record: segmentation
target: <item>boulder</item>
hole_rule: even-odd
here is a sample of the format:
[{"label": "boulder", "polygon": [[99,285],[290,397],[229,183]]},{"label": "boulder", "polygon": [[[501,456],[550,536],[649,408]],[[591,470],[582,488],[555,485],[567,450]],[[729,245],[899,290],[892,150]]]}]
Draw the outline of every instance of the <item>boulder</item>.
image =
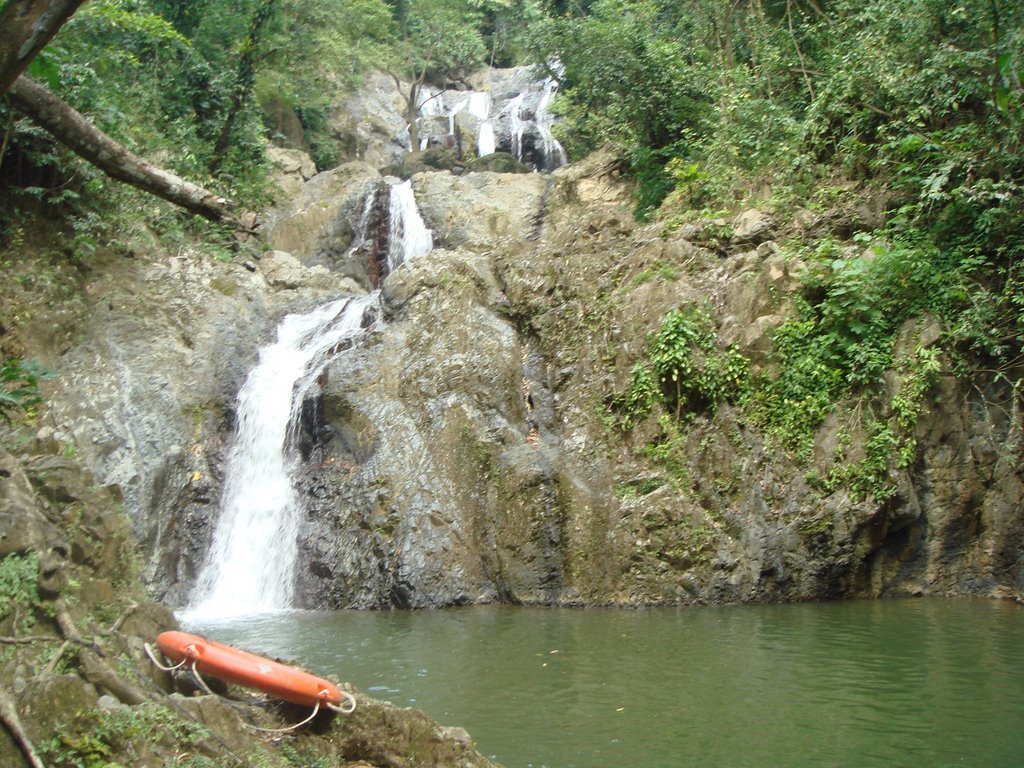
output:
[{"label": "boulder", "polygon": [[770,239],[775,226],[774,221],[770,215],[756,209],[749,209],[739,214],[732,222],[733,231],[731,241],[734,245],[755,244]]}]

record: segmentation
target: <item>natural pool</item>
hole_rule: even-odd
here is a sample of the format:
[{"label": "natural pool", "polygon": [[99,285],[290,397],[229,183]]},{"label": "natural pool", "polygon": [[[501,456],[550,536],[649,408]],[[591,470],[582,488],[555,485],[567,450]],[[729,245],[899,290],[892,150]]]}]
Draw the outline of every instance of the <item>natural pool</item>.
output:
[{"label": "natural pool", "polygon": [[922,599],[776,606],[627,610],[478,607],[429,612],[284,613],[189,627],[193,631],[264,654],[291,659],[320,674],[332,674],[377,697],[422,709],[444,725],[460,725],[468,729],[480,750],[510,768],[746,768],[943,768],[1007,768],[1024,765],[1024,607],[996,601]]}]

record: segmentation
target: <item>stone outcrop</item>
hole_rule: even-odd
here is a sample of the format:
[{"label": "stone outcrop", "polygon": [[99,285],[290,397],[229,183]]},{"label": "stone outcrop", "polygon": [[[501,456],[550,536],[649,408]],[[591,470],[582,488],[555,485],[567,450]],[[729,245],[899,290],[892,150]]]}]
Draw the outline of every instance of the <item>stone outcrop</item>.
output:
[{"label": "stone outcrop", "polygon": [[[806,479],[807,467],[766,445],[730,405],[695,418],[674,447],[679,475],[671,477],[642,456],[655,425],[619,437],[596,417],[608,395],[627,388],[632,367],[669,309],[700,302],[714,311],[721,345],[734,344],[756,365],[769,364],[772,330],[793,314],[787,299],[803,266],[780,255],[767,218],[748,214],[736,220],[726,253],[634,224],[611,164],[595,159],[586,171],[570,167],[553,178],[423,174],[413,180],[423,214],[444,247],[393,274],[382,288],[389,320],[364,346],[337,359],[322,397],[326,431],[320,462],[302,480],[311,505],[303,540],[313,564],[301,587],[306,605],[424,607],[478,601],[641,604],[795,600],[900,594],[1014,594],[1020,589],[1019,538],[1020,467],[1012,448],[1020,438],[1019,420],[998,416],[1015,405],[1011,392],[993,386],[984,397],[947,378],[918,426],[922,448],[916,464],[894,480],[897,494],[883,503],[853,500],[845,490],[824,494]],[[821,427],[818,471],[827,475],[844,422],[838,418]]]},{"label": "stone outcrop", "polygon": [[28,438],[17,457],[0,447],[0,566],[5,599],[0,605],[0,642],[5,652],[0,674],[0,765],[29,766],[30,753],[44,765],[175,765],[185,752],[215,764],[261,765],[276,768],[294,765],[289,755],[300,754],[311,763],[329,760],[336,765],[497,767],[474,750],[465,730],[438,725],[420,711],[395,707],[355,692],[356,711],[346,716],[324,712],[308,729],[264,739],[253,728],[283,728],[307,716],[308,710],[274,702],[241,689],[231,690],[231,701],[197,690],[188,673],[171,675],[156,668],[144,648],[159,632],[177,627],[170,611],[147,600],[135,569],[135,544],[124,516],[117,510],[118,490],[94,487],[92,475],[73,460],[56,456],[51,439]]},{"label": "stone outcrop", "polygon": [[[359,346],[337,354],[315,398],[319,422],[306,427],[318,443],[299,480],[308,509],[300,535],[309,567],[299,578],[303,605],[330,607],[436,606],[479,601],[628,604],[772,601],[903,594],[1019,594],[1023,589],[1019,395],[1004,381],[943,377],[924,405],[913,463],[888,478],[895,492],[880,503],[816,481],[847,460],[840,446],[866,438],[842,402],[816,435],[810,464],[772,447],[734,404],[700,408],[671,434],[651,416],[622,431],[610,424],[608,404],[628,389],[634,367],[671,309],[698,304],[712,317],[719,348],[735,345],[756,370],[771,373],[772,331],[795,314],[791,299],[804,266],[778,247],[779,223],[758,211],[671,228],[637,224],[615,159],[599,155],[549,174],[432,171],[412,174],[411,184],[436,246],[433,252],[392,272],[381,287],[385,318]],[[377,168],[358,160],[309,178],[287,203],[263,216],[261,226],[270,250],[223,262],[198,252],[101,253],[64,303],[22,314],[21,342],[61,375],[46,385],[45,437],[72,449],[103,485],[117,485],[146,556],[144,572],[157,592],[175,605],[184,601],[216,520],[222,460],[232,429],[234,394],[280,318],[341,294],[367,291],[372,281],[353,246],[368,188],[384,183]],[[934,345],[940,331],[933,321],[905,329],[906,344]],[[806,233],[826,224],[806,221],[786,230]],[[31,535],[45,548],[55,541],[41,529]]]}]

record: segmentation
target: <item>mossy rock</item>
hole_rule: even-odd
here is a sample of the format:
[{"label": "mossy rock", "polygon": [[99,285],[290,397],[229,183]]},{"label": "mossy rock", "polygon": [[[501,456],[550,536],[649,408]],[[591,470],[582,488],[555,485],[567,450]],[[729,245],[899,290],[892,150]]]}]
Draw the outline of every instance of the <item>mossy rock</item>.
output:
[{"label": "mossy rock", "polygon": [[500,173],[528,173],[532,171],[529,167],[515,159],[511,154],[504,152],[497,152],[476,159],[469,163],[468,168],[470,172],[482,172],[486,171]]},{"label": "mossy rock", "polygon": [[403,179],[407,179],[419,172],[449,171],[461,164],[453,150],[437,147],[431,147],[423,151],[411,153],[405,156],[400,163],[382,169],[382,174],[396,176]]}]

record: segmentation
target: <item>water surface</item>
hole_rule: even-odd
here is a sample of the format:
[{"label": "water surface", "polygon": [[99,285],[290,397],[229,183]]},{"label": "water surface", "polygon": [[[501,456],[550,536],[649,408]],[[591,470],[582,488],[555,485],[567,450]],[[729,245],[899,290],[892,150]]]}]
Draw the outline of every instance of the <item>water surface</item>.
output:
[{"label": "water surface", "polygon": [[286,613],[191,627],[206,636],[270,655],[299,660],[308,669],[334,675],[377,697],[422,709],[443,724],[467,727],[479,750],[511,768],[659,768],[691,766],[706,768],[854,768],[943,767],[1002,768],[1024,765],[1024,608],[993,601],[906,600],[779,606],[626,610],[480,607],[430,612]]}]

